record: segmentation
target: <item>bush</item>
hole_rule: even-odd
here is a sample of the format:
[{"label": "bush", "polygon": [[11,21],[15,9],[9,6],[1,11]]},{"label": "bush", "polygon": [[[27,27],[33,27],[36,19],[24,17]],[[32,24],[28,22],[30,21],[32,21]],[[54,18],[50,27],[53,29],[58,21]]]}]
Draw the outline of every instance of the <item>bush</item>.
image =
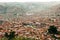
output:
[{"label": "bush", "polygon": [[11,31],[9,35],[8,34],[6,31],[5,36],[5,37],[1,39],[4,40],[36,40],[34,38],[30,38],[24,37],[16,36],[14,31]]},{"label": "bush", "polygon": [[15,32],[13,31],[12,30],[8,36],[8,33],[6,31],[5,36],[7,38],[9,39],[7,40],[10,40],[14,38],[15,38]]},{"label": "bush", "polygon": [[48,30],[48,33],[53,34],[50,36],[56,40],[56,39],[60,39],[54,35],[56,34],[60,34],[60,32],[58,32],[56,27],[53,25],[54,26],[50,26]]},{"label": "bush", "polygon": [[49,27],[48,32],[48,33],[53,34],[58,34],[57,28],[53,25]]},{"label": "bush", "polygon": [[[19,36],[17,37],[9,40],[36,40],[37,39],[33,38],[22,37]],[[3,40],[8,40],[5,36],[4,38],[1,39]]]}]

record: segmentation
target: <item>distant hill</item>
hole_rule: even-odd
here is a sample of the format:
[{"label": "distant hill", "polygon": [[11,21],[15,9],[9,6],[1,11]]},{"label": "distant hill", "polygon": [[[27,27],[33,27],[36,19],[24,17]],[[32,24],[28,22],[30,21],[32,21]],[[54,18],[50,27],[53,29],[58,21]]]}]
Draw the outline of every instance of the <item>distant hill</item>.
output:
[{"label": "distant hill", "polygon": [[39,16],[44,17],[60,17],[60,4],[56,4],[58,5],[54,5],[50,7],[50,8],[46,10],[46,9],[38,12],[37,10],[37,12]]},{"label": "distant hill", "polygon": [[[39,2],[38,3],[36,2],[35,4],[34,2],[29,2],[29,3],[27,2],[26,3],[19,3],[19,2],[17,3],[17,2],[12,2],[12,3],[0,3],[0,15],[2,15],[4,19],[7,19],[7,18],[16,18],[17,16],[27,17],[33,15],[33,16],[42,16],[43,17],[43,16],[47,16],[48,15],[48,16],[53,16],[56,13],[57,14],[59,12],[59,10],[57,11],[57,8],[59,9],[60,6],[58,4],[60,4],[59,2],[50,2],[48,3],[47,1],[46,3],[42,2],[39,3]],[[57,5],[58,5],[58,6]],[[57,6],[57,7],[56,7]],[[59,6],[59,7],[58,7]]]}]

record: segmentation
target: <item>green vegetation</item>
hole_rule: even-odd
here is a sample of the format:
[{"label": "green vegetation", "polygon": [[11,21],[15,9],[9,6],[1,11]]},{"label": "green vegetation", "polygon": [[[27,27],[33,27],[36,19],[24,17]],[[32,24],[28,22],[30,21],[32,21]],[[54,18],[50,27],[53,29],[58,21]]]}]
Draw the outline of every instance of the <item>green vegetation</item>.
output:
[{"label": "green vegetation", "polygon": [[60,35],[60,33],[54,25],[52,26],[50,26],[48,30],[48,33],[53,35],[51,35],[52,38],[60,40],[60,38],[59,38],[54,35],[58,35],[56,34]]},{"label": "green vegetation", "polygon": [[54,26],[50,26],[48,30],[48,33],[53,34],[57,34],[58,33],[57,28],[53,25]]},{"label": "green vegetation", "polygon": [[13,31],[11,31],[9,35],[6,31],[5,36],[7,38],[9,39],[7,40],[10,40],[14,38],[15,38],[15,32]]},{"label": "green vegetation", "polygon": [[21,37],[15,34],[15,31],[11,31],[10,34],[7,33],[7,31],[2,39],[3,40],[37,40],[35,38],[31,38],[25,37]]},{"label": "green vegetation", "polygon": [[[18,36],[12,39],[10,40],[35,40],[37,39],[33,38],[21,37]],[[5,37],[3,37],[2,40],[9,40]]]}]

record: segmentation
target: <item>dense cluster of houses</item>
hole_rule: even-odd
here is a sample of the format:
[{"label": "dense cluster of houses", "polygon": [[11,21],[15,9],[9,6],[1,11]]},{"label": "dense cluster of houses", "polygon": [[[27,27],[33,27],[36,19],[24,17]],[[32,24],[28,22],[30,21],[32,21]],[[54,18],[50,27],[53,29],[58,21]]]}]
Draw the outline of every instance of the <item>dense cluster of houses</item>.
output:
[{"label": "dense cluster of houses", "polygon": [[32,20],[20,21],[21,20],[17,21],[13,20],[12,22],[8,21],[4,21],[0,20],[0,38],[3,37],[4,37],[5,32],[9,32],[8,33],[12,30],[16,32],[16,34],[17,34],[22,37],[37,38],[35,39],[46,40],[54,40],[51,36],[47,34],[47,31],[50,25],[54,25],[57,26],[57,27],[60,32],[59,28],[60,30],[60,26],[58,22],[60,21],[56,19],[51,19],[45,18],[47,19],[42,19]]}]

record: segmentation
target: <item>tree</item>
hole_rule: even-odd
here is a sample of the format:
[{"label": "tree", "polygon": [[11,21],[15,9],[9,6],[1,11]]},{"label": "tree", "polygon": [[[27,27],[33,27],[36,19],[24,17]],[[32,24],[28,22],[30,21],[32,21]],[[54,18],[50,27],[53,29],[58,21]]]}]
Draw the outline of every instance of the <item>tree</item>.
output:
[{"label": "tree", "polygon": [[15,31],[11,31],[9,35],[8,34],[6,31],[5,36],[5,37],[9,39],[7,40],[12,40],[15,36]]},{"label": "tree", "polygon": [[48,33],[53,35],[50,35],[53,37],[51,38],[59,39],[54,35],[57,34],[58,34],[57,28],[53,25],[49,27],[48,32]]},{"label": "tree", "polygon": [[53,25],[49,27],[48,32],[48,33],[53,34],[57,34],[58,33],[57,28]]}]

